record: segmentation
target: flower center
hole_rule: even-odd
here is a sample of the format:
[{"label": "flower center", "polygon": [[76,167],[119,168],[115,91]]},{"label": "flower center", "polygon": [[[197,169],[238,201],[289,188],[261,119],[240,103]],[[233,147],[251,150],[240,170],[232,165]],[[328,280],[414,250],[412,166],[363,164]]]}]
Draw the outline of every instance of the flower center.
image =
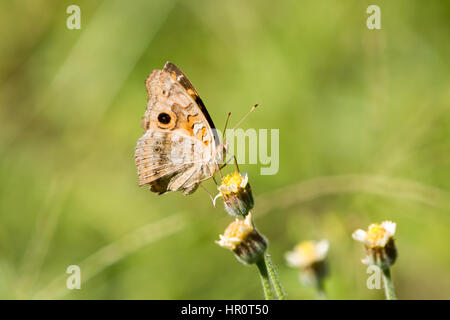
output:
[{"label": "flower center", "polygon": [[244,220],[240,220],[232,223],[228,226],[224,233],[224,236],[228,238],[236,238],[240,240],[242,240],[252,231],[252,227],[247,225]]},{"label": "flower center", "polygon": [[366,239],[372,246],[376,246],[379,241],[384,238],[387,232],[385,228],[378,224],[373,224],[371,225],[370,225],[366,235]]},{"label": "flower center", "polygon": [[316,247],[314,243],[310,241],[305,241],[307,242],[304,242],[299,245],[298,246],[296,250],[298,255],[302,257],[304,259],[309,261],[313,261],[315,259]]},{"label": "flower center", "polygon": [[238,173],[233,173],[235,174],[230,174],[226,176],[223,180],[223,184],[226,186],[240,186],[242,182],[242,176]]}]

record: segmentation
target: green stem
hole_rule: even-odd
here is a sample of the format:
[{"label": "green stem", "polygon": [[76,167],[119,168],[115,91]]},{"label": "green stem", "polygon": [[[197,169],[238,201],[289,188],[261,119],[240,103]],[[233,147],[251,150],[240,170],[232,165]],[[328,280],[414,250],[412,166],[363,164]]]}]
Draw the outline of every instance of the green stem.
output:
[{"label": "green stem", "polygon": [[267,267],[267,268],[271,282],[273,286],[278,299],[279,300],[285,300],[285,294],[281,284],[279,280],[278,275],[274,266],[268,253],[264,253],[264,260]]},{"label": "green stem", "polygon": [[256,264],[258,268],[264,292],[265,299],[268,300],[273,300],[272,290],[271,289],[270,280],[268,276],[268,272],[266,264],[264,260],[265,259],[260,259]]},{"label": "green stem", "polygon": [[316,282],[317,282],[316,286],[317,292],[317,300],[327,300],[327,297],[325,293],[323,281],[322,279],[317,279]]},{"label": "green stem", "polygon": [[397,298],[395,294],[394,286],[392,280],[389,267],[385,267],[387,268],[382,268],[383,274],[384,284],[385,288],[386,300],[397,300]]}]

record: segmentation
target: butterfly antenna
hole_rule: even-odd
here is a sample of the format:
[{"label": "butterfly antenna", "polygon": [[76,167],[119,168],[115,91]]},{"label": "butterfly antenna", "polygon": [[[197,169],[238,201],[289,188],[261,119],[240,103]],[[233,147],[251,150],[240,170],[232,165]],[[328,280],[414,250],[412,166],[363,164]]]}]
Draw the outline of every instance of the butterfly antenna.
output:
[{"label": "butterfly antenna", "polygon": [[233,130],[239,126],[258,106],[258,104],[255,104],[250,110],[245,116],[244,114],[244,117],[234,126],[232,130]]},{"label": "butterfly antenna", "polygon": [[[224,130],[222,132],[222,141],[221,146],[224,146],[226,141],[225,142],[226,138],[225,131],[226,131],[228,123],[230,118],[231,112],[228,112],[224,127]],[[223,174],[222,174],[221,170],[223,167],[223,166],[221,167],[218,163],[217,166],[217,170],[222,178],[223,178]],[[213,176],[214,181],[216,184],[217,186],[217,183]]]},{"label": "butterfly antenna", "polygon": [[224,127],[223,131],[222,132],[222,143],[225,144],[226,136],[225,134],[228,124],[231,114],[231,112],[228,112]]},{"label": "butterfly antenna", "polygon": [[[221,171],[222,168],[221,168],[219,164],[217,164],[217,168],[220,176],[221,178],[222,179],[223,179],[223,175]],[[218,185],[214,178],[213,177],[215,183],[217,184],[215,185]]]}]

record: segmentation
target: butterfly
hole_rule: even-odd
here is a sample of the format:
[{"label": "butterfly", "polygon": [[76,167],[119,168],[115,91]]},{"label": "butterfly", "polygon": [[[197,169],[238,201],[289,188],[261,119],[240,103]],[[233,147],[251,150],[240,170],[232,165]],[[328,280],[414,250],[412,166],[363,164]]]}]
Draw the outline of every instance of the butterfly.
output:
[{"label": "butterfly", "polygon": [[205,106],[194,87],[182,71],[171,62],[167,62],[161,70],[154,70],[145,81],[148,94],[148,103],[142,122],[144,134],[137,142],[135,153],[135,160],[140,186],[149,186],[151,191],[160,194],[172,191],[181,191],[187,195],[193,193],[199,187],[200,183],[214,176],[216,172],[220,170],[220,165],[223,161],[226,152],[224,146],[220,142],[213,122]]}]

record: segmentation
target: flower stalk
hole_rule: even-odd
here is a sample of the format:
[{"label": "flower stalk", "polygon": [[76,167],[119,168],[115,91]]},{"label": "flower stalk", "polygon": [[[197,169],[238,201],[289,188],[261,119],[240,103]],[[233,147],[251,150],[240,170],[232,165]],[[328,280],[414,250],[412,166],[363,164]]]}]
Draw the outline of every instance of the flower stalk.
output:
[{"label": "flower stalk", "polygon": [[284,300],[286,299],[284,290],[279,279],[278,274],[274,265],[268,253],[264,253],[264,261],[267,267],[270,279],[271,282],[278,300]]},{"label": "flower stalk", "polygon": [[396,297],[394,285],[392,280],[389,267],[385,267],[383,268],[382,269],[383,277],[385,289],[386,300],[397,300],[397,297]]},{"label": "flower stalk", "polygon": [[324,282],[323,279],[318,279],[318,281],[316,281],[317,299],[318,300],[327,300],[327,296],[325,292],[324,286]]},{"label": "flower stalk", "polygon": [[258,268],[263,288],[265,299],[272,300],[276,299],[281,300],[285,300],[285,294],[278,277],[277,272],[271,260],[270,256],[266,253],[267,249],[267,240],[258,231],[255,227],[252,218],[252,214],[248,213],[245,219],[236,218],[226,229],[224,233],[216,243],[223,247],[232,251],[240,262],[244,264],[256,264]]},{"label": "flower stalk", "polygon": [[266,263],[264,259],[260,259],[256,264],[258,268],[264,293],[265,299],[268,300],[274,300],[274,299],[271,287],[270,279],[269,277]]}]

